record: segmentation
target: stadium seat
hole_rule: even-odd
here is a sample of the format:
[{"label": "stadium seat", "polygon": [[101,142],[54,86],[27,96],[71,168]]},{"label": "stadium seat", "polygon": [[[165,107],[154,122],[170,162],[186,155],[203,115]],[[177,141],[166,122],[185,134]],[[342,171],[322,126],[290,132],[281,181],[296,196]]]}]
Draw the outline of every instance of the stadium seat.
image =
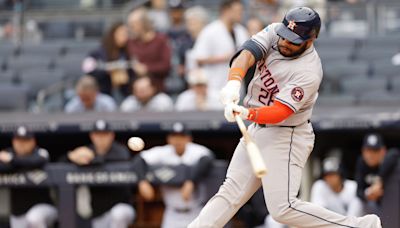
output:
[{"label": "stadium seat", "polygon": [[370,72],[370,67],[367,62],[351,62],[343,60],[339,61],[332,61],[328,63],[323,63],[324,77],[329,78],[334,78],[338,79],[344,77],[351,77],[355,75],[357,76],[368,75]]},{"label": "stadium seat", "polygon": [[83,72],[82,71],[82,62],[86,56],[86,54],[80,53],[77,53],[73,54],[67,54],[66,56],[58,58],[56,61],[56,67],[63,70],[66,74],[66,78],[72,79],[76,79],[82,76]]},{"label": "stadium seat", "polygon": [[382,60],[374,61],[373,64],[373,75],[380,76],[385,76],[394,77],[399,76],[400,78],[400,66],[396,66],[391,63],[391,59],[384,59]]},{"label": "stadium seat", "polygon": [[340,81],[342,91],[346,94],[360,95],[363,96],[370,93],[380,92],[384,92],[387,91],[388,86],[388,82],[387,78],[383,77],[379,78],[361,79],[344,80]]},{"label": "stadium seat", "polygon": [[0,71],[0,83],[5,83],[12,84],[16,82],[18,78],[17,76],[17,72],[12,70],[9,70],[5,71]]},{"label": "stadium seat", "polygon": [[388,91],[375,91],[377,92],[365,93],[359,97],[359,104],[362,105],[372,105],[377,106],[381,105],[384,106],[391,105],[400,106],[400,97],[387,92]]},{"label": "stadium seat", "polygon": [[53,60],[48,56],[41,56],[39,57],[35,55],[21,55],[21,56],[14,58],[7,59],[6,68],[10,70],[21,71],[25,71],[31,68],[37,68],[50,69],[53,65]]},{"label": "stadium seat", "polygon": [[0,86],[0,110],[3,111],[26,111],[28,106],[28,99],[29,87],[25,85],[15,85],[11,84],[1,83]]},{"label": "stadium seat", "polygon": [[56,42],[45,42],[38,45],[26,45],[22,47],[21,48],[21,54],[23,55],[38,56],[55,57],[61,54],[62,48],[61,44]]},{"label": "stadium seat", "polygon": [[317,106],[351,106],[356,104],[357,100],[356,96],[349,94],[345,94],[327,95],[321,94],[318,98],[316,105]]},{"label": "stadium seat", "polygon": [[34,98],[39,90],[43,89],[58,82],[61,82],[64,78],[64,72],[61,70],[54,70],[34,69],[29,69],[29,70],[22,72],[21,73],[19,77],[21,83],[30,85],[30,94],[31,98]]}]

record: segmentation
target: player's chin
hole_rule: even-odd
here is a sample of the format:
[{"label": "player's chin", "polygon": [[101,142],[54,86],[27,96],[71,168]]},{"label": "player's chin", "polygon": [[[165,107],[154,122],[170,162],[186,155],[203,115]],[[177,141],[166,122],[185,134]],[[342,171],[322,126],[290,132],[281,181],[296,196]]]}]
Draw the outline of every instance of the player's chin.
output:
[{"label": "player's chin", "polygon": [[281,55],[285,57],[292,57],[293,55],[293,51],[288,48],[282,46],[278,46],[278,49]]}]

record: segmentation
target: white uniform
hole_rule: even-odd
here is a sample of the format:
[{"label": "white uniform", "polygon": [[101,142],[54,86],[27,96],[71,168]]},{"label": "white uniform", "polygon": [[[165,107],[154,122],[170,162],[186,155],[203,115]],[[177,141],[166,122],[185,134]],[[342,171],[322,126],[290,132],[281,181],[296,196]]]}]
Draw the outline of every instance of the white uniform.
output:
[{"label": "white uniform", "polygon": [[163,93],[158,93],[145,104],[140,103],[136,98],[135,96],[131,95],[126,98],[121,104],[120,108],[122,112],[132,112],[141,110],[148,111],[157,111],[155,112],[172,111],[173,109],[173,102],[172,100],[167,94]]},{"label": "white uniform", "polygon": [[204,102],[204,104],[200,104],[198,101],[196,93],[192,89],[188,89],[180,94],[177,98],[175,106],[176,111],[201,111],[218,110],[222,110],[223,108],[219,100],[219,94],[214,91],[209,91],[207,92],[207,96]]},{"label": "white uniform", "polygon": [[[233,29],[236,41],[233,40],[231,35],[227,28],[221,20],[216,20],[208,25],[202,30],[197,39],[193,49],[193,55],[196,60],[205,58],[225,56],[235,53],[238,48],[248,39],[248,34],[245,28],[241,24],[236,24]],[[208,78],[208,89],[219,92],[226,83],[227,81],[227,75],[229,68],[229,61],[217,64],[210,64],[202,66],[202,68]]]},{"label": "white uniform", "polygon": [[311,202],[343,215],[360,216],[363,214],[363,208],[362,203],[356,194],[357,190],[357,182],[350,180],[345,180],[343,184],[343,188],[341,192],[338,193],[334,192],[324,180],[317,180],[313,185],[311,192]]},{"label": "white uniform", "polygon": [[291,108],[295,112],[289,118],[275,125],[265,125],[251,124],[248,129],[249,133],[259,147],[265,163],[268,168],[268,174],[261,179],[256,178],[252,170],[243,140],[241,139],[234,153],[227,171],[227,178],[216,195],[210,199],[199,215],[189,226],[190,228],[223,227],[233,216],[237,211],[254,193],[262,185],[267,207],[271,215],[277,222],[296,227],[309,228],[367,227],[364,219],[343,216],[297,198],[300,186],[303,168],[314,146],[314,135],[312,126],[309,121],[312,113],[312,109],[318,95],[318,90],[322,77],[322,70],[320,58],[312,45],[296,58],[288,58],[281,55],[277,49],[278,36],[275,31],[277,24],[271,24],[244,44],[244,48],[258,51],[257,68],[254,77],[248,87],[248,93],[244,100],[244,104],[249,107],[258,107],[273,104],[275,99]]},{"label": "white uniform", "polygon": [[[186,228],[189,223],[197,216],[201,209],[201,203],[205,201],[199,191],[195,191],[192,197],[189,201],[184,201],[181,194],[180,187],[162,186],[161,190],[163,197],[164,203],[166,207],[163,218],[162,225],[163,228]],[[145,160],[147,164],[152,165],[162,164],[167,165],[172,165],[176,166],[182,164],[190,166],[195,165],[203,156],[211,156],[211,153],[209,149],[201,145],[193,143],[188,143],[182,156],[178,156],[173,146],[169,145],[155,147],[149,150],[141,152],[140,156]]]}]

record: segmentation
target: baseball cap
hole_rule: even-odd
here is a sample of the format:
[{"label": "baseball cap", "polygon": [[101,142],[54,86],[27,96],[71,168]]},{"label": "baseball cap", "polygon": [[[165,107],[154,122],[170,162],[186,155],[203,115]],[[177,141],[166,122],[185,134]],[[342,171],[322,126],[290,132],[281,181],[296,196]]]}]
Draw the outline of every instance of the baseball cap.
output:
[{"label": "baseball cap", "polygon": [[307,7],[299,7],[290,10],[285,16],[282,22],[276,29],[276,31],[279,36],[284,38],[291,42],[296,44],[300,44],[307,40],[311,38],[313,30],[318,32],[321,25],[321,21],[318,13],[312,9]]},{"label": "baseball cap", "polygon": [[184,123],[180,122],[177,122],[173,123],[171,128],[169,132],[169,134],[178,134],[187,135],[191,135],[191,132],[190,131]]},{"label": "baseball cap", "polygon": [[185,7],[183,2],[181,1],[183,0],[169,0],[168,4],[170,9],[184,9]]},{"label": "baseball cap", "polygon": [[111,129],[109,123],[104,120],[98,120],[94,123],[92,131],[101,132],[111,131]]},{"label": "baseball cap", "polygon": [[32,132],[25,126],[18,126],[16,130],[13,133],[13,137],[16,138],[26,138],[24,139],[34,138],[34,136],[33,132]]},{"label": "baseball cap", "polygon": [[363,142],[363,148],[376,150],[380,149],[385,146],[382,136],[376,133],[372,133],[365,136]]},{"label": "baseball cap", "polygon": [[335,173],[340,174],[340,163],[338,158],[334,157],[329,157],[325,159],[324,158],[322,170],[322,174],[323,176],[329,174]]}]

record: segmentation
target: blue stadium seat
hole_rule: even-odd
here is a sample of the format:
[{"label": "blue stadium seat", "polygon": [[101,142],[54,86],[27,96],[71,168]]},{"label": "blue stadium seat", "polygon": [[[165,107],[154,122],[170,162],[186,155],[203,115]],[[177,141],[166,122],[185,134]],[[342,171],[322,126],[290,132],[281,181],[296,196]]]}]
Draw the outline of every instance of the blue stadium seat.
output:
[{"label": "blue stadium seat", "polygon": [[28,106],[28,99],[29,87],[25,85],[15,85],[11,84],[1,83],[0,86],[0,110],[3,111],[26,111]]},{"label": "blue stadium seat", "polygon": [[34,98],[39,90],[43,89],[58,82],[61,82],[64,78],[65,73],[61,70],[50,70],[42,69],[38,68],[40,69],[30,69],[26,71],[21,72],[21,75],[19,76],[20,82],[24,84],[28,84],[30,87],[30,94],[31,98]]}]

